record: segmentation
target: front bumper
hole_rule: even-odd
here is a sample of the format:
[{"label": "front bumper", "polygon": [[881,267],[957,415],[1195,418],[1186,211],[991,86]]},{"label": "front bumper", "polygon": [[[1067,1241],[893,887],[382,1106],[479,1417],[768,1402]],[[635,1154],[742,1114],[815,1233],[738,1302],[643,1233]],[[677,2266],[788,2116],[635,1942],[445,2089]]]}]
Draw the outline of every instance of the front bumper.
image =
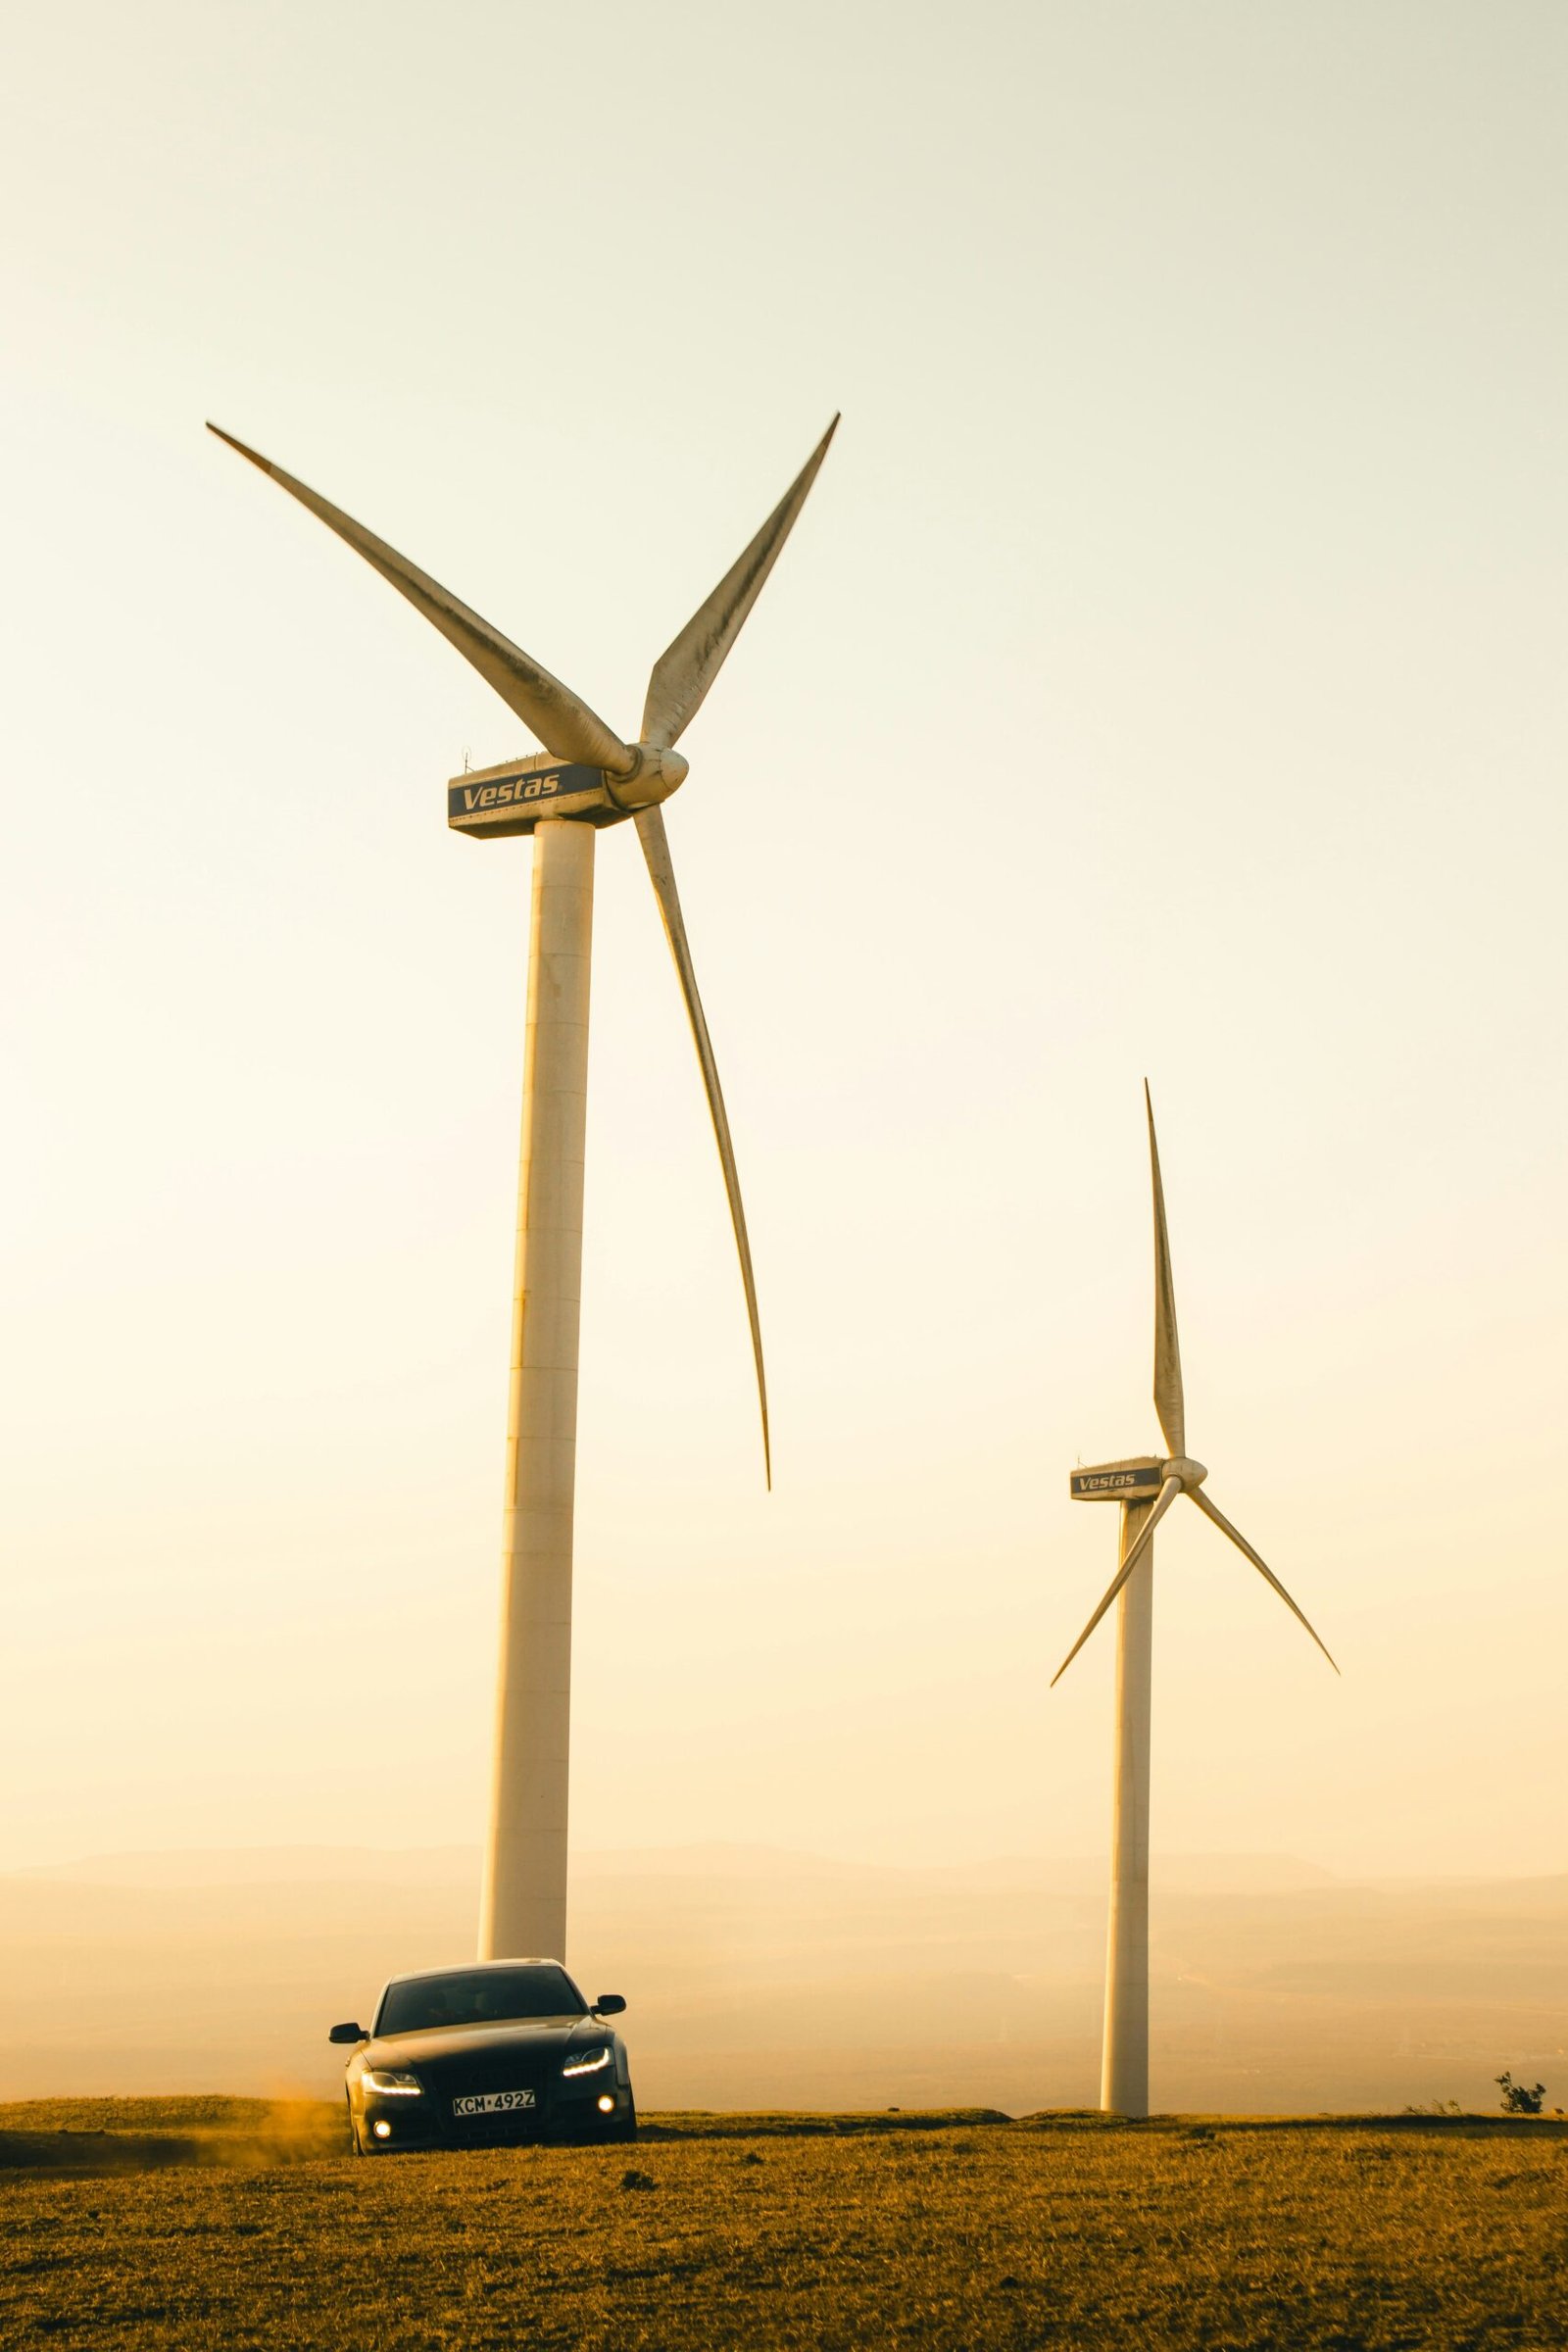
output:
[{"label": "front bumper", "polygon": [[[587,2077],[581,2085],[568,2081],[551,2088],[540,2088],[536,2107],[466,2118],[453,2115],[451,2094],[429,2086],[420,2098],[365,2092],[358,2116],[360,2142],[367,2154],[421,2150],[501,2147],[548,2142],[596,2141],[622,2135],[635,2113],[631,2086],[612,2077]],[[600,2096],[612,2096],[614,2104],[608,2114],[599,2107]]]}]

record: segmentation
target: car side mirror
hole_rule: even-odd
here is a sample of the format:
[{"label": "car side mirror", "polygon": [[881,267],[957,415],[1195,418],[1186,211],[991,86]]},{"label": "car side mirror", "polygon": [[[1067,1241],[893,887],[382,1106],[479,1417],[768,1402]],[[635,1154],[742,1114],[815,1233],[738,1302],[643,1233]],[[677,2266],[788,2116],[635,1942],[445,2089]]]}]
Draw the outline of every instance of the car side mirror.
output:
[{"label": "car side mirror", "polygon": [[617,2015],[624,2012],[627,2004],[623,1996],[616,1994],[599,1995],[592,2006],[594,2014],[603,2017]]},{"label": "car side mirror", "polygon": [[371,2037],[357,2022],[335,2024],[329,2031],[328,2039],[331,2044],[355,2044],[367,2041]]}]

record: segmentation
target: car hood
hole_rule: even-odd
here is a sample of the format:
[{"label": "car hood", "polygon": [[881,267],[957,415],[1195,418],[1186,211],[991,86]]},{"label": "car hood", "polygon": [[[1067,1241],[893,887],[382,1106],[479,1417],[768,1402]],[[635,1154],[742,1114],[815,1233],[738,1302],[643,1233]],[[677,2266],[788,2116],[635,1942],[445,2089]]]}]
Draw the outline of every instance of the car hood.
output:
[{"label": "car hood", "polygon": [[557,2052],[564,2058],[568,2046],[603,2042],[613,2038],[596,2018],[562,2018],[520,2021],[501,2021],[472,2026],[432,2029],[375,2037],[364,2049],[365,2063],[372,2068],[416,2069],[493,2055],[533,2056],[545,2058]]}]

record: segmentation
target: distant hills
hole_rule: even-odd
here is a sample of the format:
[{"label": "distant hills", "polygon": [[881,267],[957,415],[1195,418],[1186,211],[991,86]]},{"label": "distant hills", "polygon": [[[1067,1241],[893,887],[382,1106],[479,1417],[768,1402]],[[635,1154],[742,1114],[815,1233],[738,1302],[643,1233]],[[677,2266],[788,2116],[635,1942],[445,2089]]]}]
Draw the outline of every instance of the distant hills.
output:
[{"label": "distant hills", "polygon": [[[1105,1896],[1102,1861],[1017,1857],[902,1870],[741,1844],[582,1854],[574,1868],[572,1967],[589,1991],[622,1990],[643,2102],[664,2107],[994,2105],[1015,2112],[1095,2101]],[[328,2092],[340,2075],[324,2030],[339,2017],[366,2016],[386,1974],[463,1958],[471,1950],[478,1872],[477,1850],[311,1846],[111,1855],[0,1876],[0,2097],[155,2091]],[[1493,2077],[1506,2065],[1568,2105],[1568,1874],[1522,1881],[1351,1882],[1287,1856],[1188,1854],[1157,1865],[1152,1926],[1154,2100],[1170,2108],[1268,2112],[1391,2107],[1443,2097],[1490,2109]]]},{"label": "distant hills", "polygon": [[[108,1886],[176,1886],[304,1884],[343,1879],[396,1885],[477,1885],[481,1849],[463,1845],[416,1848],[301,1845],[113,1853],[0,1874],[0,1886],[9,1878]],[[945,1876],[993,1885],[1102,1883],[1105,1865],[1097,1858],[1000,1857],[973,1863],[929,1866],[917,1872],[767,1846],[728,1841],[662,1848],[590,1851],[573,1858],[573,1874],[578,1881],[712,1875],[729,1880],[801,1878],[889,1883],[904,1879],[940,1880]],[[1159,1857],[1152,1867],[1160,1884],[1200,1890],[1290,1887],[1333,1884],[1333,1873],[1293,1857],[1242,1854]]]}]

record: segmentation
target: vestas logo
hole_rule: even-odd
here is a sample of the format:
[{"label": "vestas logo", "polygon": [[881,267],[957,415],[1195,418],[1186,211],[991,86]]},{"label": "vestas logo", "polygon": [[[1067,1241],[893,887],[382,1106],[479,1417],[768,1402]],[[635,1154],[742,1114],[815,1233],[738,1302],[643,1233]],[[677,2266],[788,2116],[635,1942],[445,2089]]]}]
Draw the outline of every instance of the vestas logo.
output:
[{"label": "vestas logo", "polygon": [[1158,1466],[1072,1474],[1071,1493],[1075,1495],[1087,1495],[1156,1487],[1161,1483]]},{"label": "vestas logo", "polygon": [[461,824],[571,796],[598,791],[603,781],[599,770],[575,763],[531,766],[510,776],[456,780],[449,788],[449,822]]},{"label": "vestas logo", "polygon": [[463,812],[468,815],[554,796],[561,790],[561,772],[535,774],[473,786],[459,787],[451,796]]}]

